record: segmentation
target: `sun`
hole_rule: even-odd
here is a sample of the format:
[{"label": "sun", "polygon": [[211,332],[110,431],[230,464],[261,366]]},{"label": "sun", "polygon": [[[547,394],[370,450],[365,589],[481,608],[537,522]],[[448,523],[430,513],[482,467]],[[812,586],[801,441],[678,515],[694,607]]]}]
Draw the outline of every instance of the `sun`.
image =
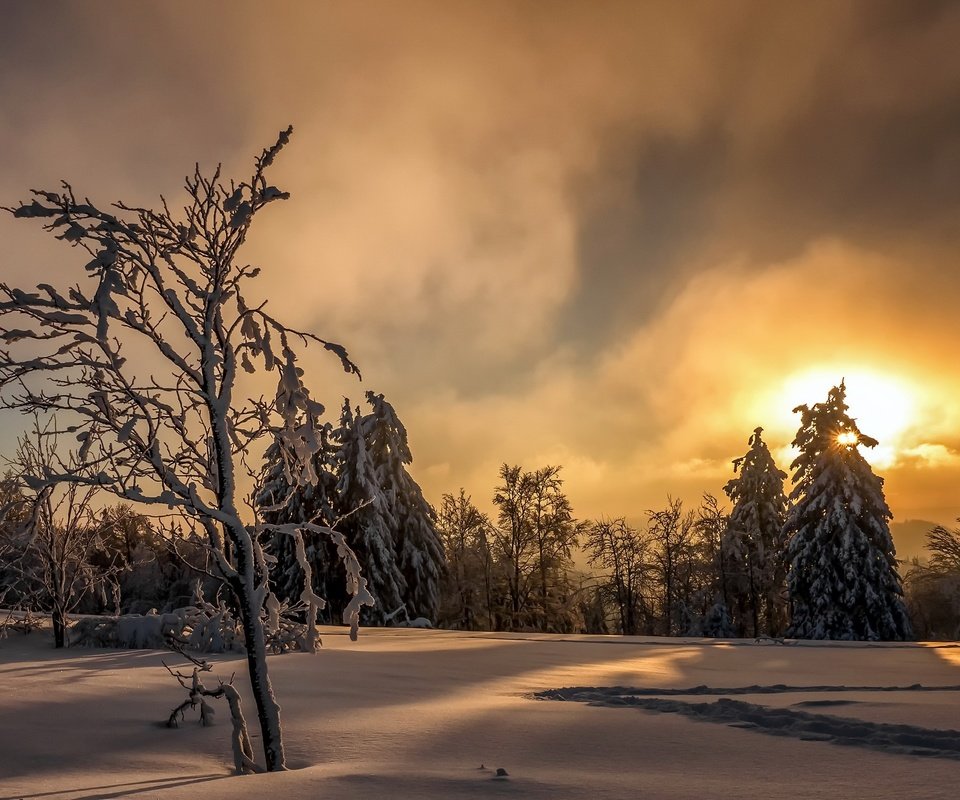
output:
[{"label": "sun", "polygon": [[[775,411],[785,431],[795,430],[798,423],[797,415],[791,413],[793,408],[802,404],[811,405],[824,401],[830,388],[845,380],[848,411],[862,433],[878,440],[879,445],[870,451],[870,461],[878,465],[887,466],[895,462],[897,454],[902,449],[904,436],[916,422],[918,403],[918,391],[909,380],[877,370],[862,368],[851,368],[847,365],[834,368],[812,368],[794,373],[784,380],[771,399],[776,405]],[[837,435],[837,443],[850,448],[859,442],[855,432],[847,431]]]}]

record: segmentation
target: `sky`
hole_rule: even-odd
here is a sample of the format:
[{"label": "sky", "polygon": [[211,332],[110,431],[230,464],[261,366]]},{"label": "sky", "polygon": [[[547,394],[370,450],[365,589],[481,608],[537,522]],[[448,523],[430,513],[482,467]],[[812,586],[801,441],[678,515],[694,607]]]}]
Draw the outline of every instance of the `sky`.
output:
[{"label": "sky", "polygon": [[[364,373],[363,383],[347,382],[318,358],[311,391],[335,413],[345,393],[358,402],[367,389],[385,393],[408,428],[416,476],[432,503],[462,486],[488,509],[500,464],[561,464],[574,511],[582,518],[626,516],[637,521],[672,495],[693,503],[704,490],[718,495],[757,425],[785,471],[798,421],[792,407],[823,400],[831,386],[846,378],[852,414],[881,445],[867,456],[881,474],[895,518],[951,523],[960,513],[960,351],[958,243],[960,230],[960,5],[944,2],[564,2],[272,2],[0,2],[0,203],[9,204],[66,179],[96,201],[154,204],[161,193],[174,199],[194,162],[240,177],[287,123],[296,129],[272,176],[293,197],[265,212],[243,255],[264,268],[258,288],[275,316],[345,345]],[[15,285],[77,280],[84,260],[31,225],[0,215],[0,276]],[[22,421],[5,417],[0,446],[9,447]]]}]

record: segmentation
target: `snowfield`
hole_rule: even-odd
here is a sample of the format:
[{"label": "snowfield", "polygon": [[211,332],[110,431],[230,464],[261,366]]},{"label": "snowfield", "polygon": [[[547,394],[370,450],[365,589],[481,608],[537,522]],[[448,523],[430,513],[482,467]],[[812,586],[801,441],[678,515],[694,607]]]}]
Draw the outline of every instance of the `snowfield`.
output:
[{"label": "snowfield", "polygon": [[[217,702],[218,725],[204,729],[190,715],[179,730],[161,724],[185,695],[160,664],[178,662],[176,655],[155,651],[52,649],[48,632],[0,639],[0,799],[68,800],[118,798],[394,798],[787,798],[954,798],[960,779],[960,650],[955,644],[788,644],[620,637],[455,632],[411,629],[365,629],[353,644],[341,628],[327,628],[319,655],[293,654],[271,657],[270,667],[282,712],[290,772],[233,777],[226,706]],[[215,674],[227,680],[235,672],[254,734],[254,706],[246,691],[246,666],[242,655],[215,657]]]}]

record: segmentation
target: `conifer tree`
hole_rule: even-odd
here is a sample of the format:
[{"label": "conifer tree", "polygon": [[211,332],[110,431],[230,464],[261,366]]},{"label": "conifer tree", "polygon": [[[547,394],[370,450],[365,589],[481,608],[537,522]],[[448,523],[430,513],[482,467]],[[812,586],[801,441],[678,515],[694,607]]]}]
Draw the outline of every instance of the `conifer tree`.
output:
[{"label": "conifer tree", "polygon": [[736,475],[723,489],[734,505],[723,539],[722,550],[724,571],[739,600],[741,633],[746,629],[746,616],[752,624],[752,635],[779,633],[782,623],[782,591],[785,575],[783,532],[787,506],[783,485],[787,475],[778,468],[762,436],[762,428],[758,427],[749,439],[750,448],[746,454],[733,462]]},{"label": "conifer tree", "polygon": [[878,441],[862,433],[847,412],[844,382],[830,390],[826,402],[795,408],[803,420],[793,443],[801,452],[792,464],[794,487],[790,497],[794,504],[786,521],[789,599],[792,619],[789,635],[800,638],[859,640],[904,640],[911,635],[888,522],[892,517],[883,494],[883,479],[875,475],[857,447],[875,447]]},{"label": "conifer tree", "polygon": [[382,395],[367,391],[366,398],[372,410],[361,422],[378,486],[385,503],[385,510],[394,527],[394,543],[398,566],[406,584],[406,612],[410,618],[423,617],[435,622],[439,608],[441,575],[445,561],[443,546],[437,530],[436,513],[424,497],[420,487],[406,469],[413,459],[408,443],[406,430],[392,406]]},{"label": "conifer tree", "polygon": [[346,399],[343,408],[340,428],[336,435],[340,445],[336,455],[338,481],[337,494],[342,512],[341,522],[337,526],[356,553],[367,581],[367,587],[377,604],[364,612],[363,618],[368,624],[381,625],[390,621],[398,611],[406,606],[407,584],[397,559],[396,538],[398,523],[394,516],[394,507],[382,490],[377,467],[368,446],[367,430],[370,426],[357,408],[354,412]]},{"label": "conifer tree", "polygon": [[[334,461],[337,449],[331,441],[331,425],[327,423],[318,429],[319,447],[313,457],[313,468],[317,482],[298,483],[290,474],[291,455],[282,450],[283,444],[276,440],[267,450],[262,485],[257,496],[257,503],[265,520],[272,524],[281,524],[303,520],[312,520],[323,526],[334,526],[340,512]],[[305,552],[312,571],[313,591],[328,602],[321,616],[328,622],[338,621],[348,601],[343,572],[334,544],[325,538],[311,537],[305,543]],[[268,550],[276,559],[270,570],[273,591],[281,601],[295,605],[304,588],[304,573],[296,558],[294,541],[288,536],[274,534],[268,544]]]}]

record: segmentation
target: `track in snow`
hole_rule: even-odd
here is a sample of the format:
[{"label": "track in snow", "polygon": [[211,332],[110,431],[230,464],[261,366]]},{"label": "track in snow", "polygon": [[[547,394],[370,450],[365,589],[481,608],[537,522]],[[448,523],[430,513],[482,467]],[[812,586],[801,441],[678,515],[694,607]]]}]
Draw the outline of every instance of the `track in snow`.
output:
[{"label": "track in snow", "polygon": [[[624,687],[574,687],[537,692],[533,697],[543,700],[565,700],[612,707],[635,707],[658,713],[678,713],[698,720],[725,724],[773,735],[793,737],[804,740],[865,747],[886,752],[960,760],[960,731],[932,729],[904,724],[881,723],[814,713],[793,708],[777,708],[731,699],[727,695],[743,695],[801,693],[960,691],[960,686],[926,686],[915,684],[904,687],[791,686],[783,685],[713,688],[702,685],[686,689],[667,689]],[[853,700],[825,699],[803,701],[794,705],[806,708],[854,704]],[[665,698],[679,695],[688,696],[721,696],[713,702],[692,702]]]}]

